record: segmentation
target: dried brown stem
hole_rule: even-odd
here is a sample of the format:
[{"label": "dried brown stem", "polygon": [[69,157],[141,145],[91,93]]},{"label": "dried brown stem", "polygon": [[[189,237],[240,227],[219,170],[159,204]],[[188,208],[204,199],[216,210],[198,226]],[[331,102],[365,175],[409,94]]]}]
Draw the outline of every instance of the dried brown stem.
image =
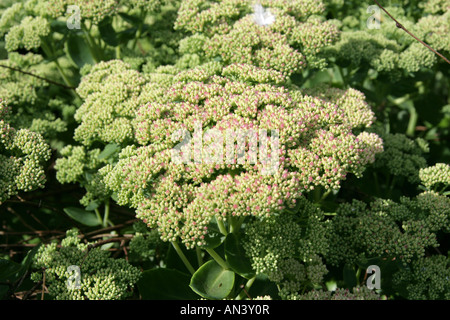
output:
[{"label": "dried brown stem", "polygon": [[39,79],[58,86],[68,89],[72,89],[72,90],[76,89],[75,87],[71,87],[66,85],[37,75],[20,69],[0,64],[0,67],[6,68],[14,71],[21,72],[21,73],[35,77]]},{"label": "dried brown stem", "polygon": [[390,14],[384,7],[379,4],[377,0],[374,0],[375,3],[396,23],[397,28],[399,28],[403,30],[430,50],[450,64],[450,62],[447,58],[437,51],[423,41],[418,38],[408,30]]}]

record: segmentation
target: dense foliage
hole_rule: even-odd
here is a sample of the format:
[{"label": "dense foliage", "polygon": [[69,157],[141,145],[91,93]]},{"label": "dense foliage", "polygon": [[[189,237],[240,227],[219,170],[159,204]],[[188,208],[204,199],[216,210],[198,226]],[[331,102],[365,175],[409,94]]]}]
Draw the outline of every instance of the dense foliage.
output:
[{"label": "dense foliage", "polygon": [[[329,0],[150,0],[19,0],[0,3],[0,217],[1,221],[0,296],[4,299],[277,299],[311,300],[450,299],[450,160],[450,64],[404,31],[382,10],[372,2]],[[446,57],[450,57],[450,0],[400,1],[381,1],[385,9],[413,34]],[[373,265],[381,270],[381,285],[373,289],[366,281]],[[373,19],[377,8],[381,19]]]}]

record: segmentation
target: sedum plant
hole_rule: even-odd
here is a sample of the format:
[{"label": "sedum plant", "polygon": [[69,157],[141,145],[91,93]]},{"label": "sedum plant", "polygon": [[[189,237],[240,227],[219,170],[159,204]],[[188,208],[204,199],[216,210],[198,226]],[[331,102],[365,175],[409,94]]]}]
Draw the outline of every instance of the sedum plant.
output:
[{"label": "sedum plant", "polygon": [[[44,270],[34,272],[30,277],[35,281],[43,281],[45,273],[45,279],[49,293],[55,300],[111,300],[122,299],[132,294],[129,290],[139,279],[141,272],[136,268],[130,265],[123,259],[114,259],[110,257],[108,252],[97,247],[91,248],[92,244],[83,244],[78,237],[78,229],[67,230],[67,235],[61,242],[61,246],[59,249],[56,243],[50,244],[40,247],[34,258],[33,268]],[[70,286],[68,282],[72,275],[69,266],[78,266],[80,271],[74,275],[80,277],[78,289],[76,285]]]},{"label": "sedum plant", "polygon": [[0,164],[0,175],[1,179],[0,186],[0,204],[9,198],[16,195],[21,191],[28,192],[38,188],[43,188],[46,178],[44,172],[44,164],[50,157],[50,151],[49,147],[41,135],[26,129],[16,129],[9,124],[10,109],[6,102],[0,99]]},{"label": "sedum plant", "polygon": [[[329,300],[448,299],[449,192],[448,139],[450,132],[448,67],[443,59],[403,31],[381,10],[380,29],[368,28],[368,2],[305,0],[148,0],[51,0],[5,1],[0,4],[0,139],[0,211],[5,239],[0,256],[0,297],[28,299],[184,299]],[[448,0],[408,1],[400,0],[382,4],[402,25],[443,55],[448,57]],[[381,282],[373,288],[366,282],[372,266],[381,270]]]}]

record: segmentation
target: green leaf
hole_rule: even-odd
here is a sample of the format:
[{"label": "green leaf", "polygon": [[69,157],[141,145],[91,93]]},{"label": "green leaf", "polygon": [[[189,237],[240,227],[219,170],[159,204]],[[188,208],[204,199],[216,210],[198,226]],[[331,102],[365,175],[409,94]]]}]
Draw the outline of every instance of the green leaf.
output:
[{"label": "green leaf", "polygon": [[234,233],[229,233],[226,238],[225,243],[225,252],[226,260],[232,269],[237,273],[243,277],[248,279],[252,278],[255,274],[251,266],[251,263],[249,259],[245,254],[244,249],[241,244],[238,237]]},{"label": "green leaf", "polygon": [[[33,258],[39,249],[40,245],[38,245],[28,252],[26,256],[20,264],[9,260],[4,259],[0,259],[0,281],[3,282],[9,281],[9,282],[13,283],[23,277],[25,273],[29,268],[32,263]],[[4,285],[0,285],[0,299],[2,299],[4,295],[8,292],[10,286]]]},{"label": "green leaf", "polygon": [[137,25],[141,23],[141,22],[140,18],[121,12],[117,13],[126,21],[130,23],[132,25]]},{"label": "green leaf", "polygon": [[365,270],[371,265],[380,265],[382,261],[381,258],[382,257],[374,257],[372,258],[362,258],[356,261],[356,263],[361,269]]},{"label": "green leaf", "polygon": [[269,295],[272,299],[276,300],[281,298],[277,295],[279,291],[277,286],[274,282],[269,280],[268,276],[264,274],[258,274],[253,284],[248,292],[248,293],[252,299],[258,296],[262,296]]},{"label": "green leaf", "polygon": [[100,203],[99,202],[95,200],[96,201],[91,201],[87,207],[86,208],[87,211],[92,211],[96,209],[100,206]]},{"label": "green leaf", "polygon": [[346,264],[343,269],[343,277],[345,284],[348,289],[352,289],[357,286],[357,280],[355,271],[352,265]]},{"label": "green leaf", "polygon": [[4,259],[0,259],[0,281],[4,282],[8,280],[12,281],[16,280],[14,276],[17,272],[18,269],[20,269],[20,265],[18,263],[8,260]]},{"label": "green leaf", "polygon": [[235,274],[233,271],[224,269],[214,260],[210,260],[201,266],[194,274],[191,279],[190,286],[196,293],[207,299],[223,299],[228,296],[233,288],[235,279]]},{"label": "green leaf", "polygon": [[54,20],[52,20],[50,24],[51,30],[58,33],[65,34],[69,32],[73,32],[73,30],[68,29],[66,21]]},{"label": "green leaf", "polygon": [[90,64],[95,65],[95,60],[90,51],[88,46],[82,37],[74,35],[70,35],[68,39],[65,44],[65,49],[68,55],[75,65],[77,65],[80,69],[86,64]]},{"label": "green leaf", "polygon": [[100,35],[103,41],[107,44],[111,46],[115,46],[119,45],[119,42],[117,38],[117,34],[113,27],[112,26],[112,19],[109,17],[101,21],[98,25]]},{"label": "green leaf", "polygon": [[120,148],[118,144],[110,144],[106,145],[102,152],[98,155],[98,159],[100,160],[109,158],[109,157],[115,153],[120,150]]},{"label": "green leaf", "polygon": [[190,276],[177,270],[162,268],[148,270],[143,272],[141,278],[137,284],[138,288],[143,300],[192,300],[200,298],[192,290],[189,286]]},{"label": "green leaf", "polygon": [[213,249],[219,246],[224,242],[225,238],[225,237],[219,230],[216,219],[214,218],[213,218],[208,225],[208,232],[206,235],[204,240],[206,244],[201,246],[203,248],[209,248]]},{"label": "green leaf", "polygon": [[96,214],[95,213],[84,210],[80,208],[72,207],[66,207],[68,208],[64,208],[64,212],[70,217],[76,221],[87,226],[97,226],[101,224],[101,223],[97,218]]},{"label": "green leaf", "polygon": [[[172,269],[176,269],[183,272],[187,272],[189,271],[184,264],[177,253],[176,252],[172,245],[171,244],[168,248],[165,261],[166,265],[166,268]],[[198,265],[196,251],[194,250],[189,250],[183,245],[181,245],[180,248],[190,263],[194,268]]]},{"label": "green leaf", "polygon": [[30,266],[32,262],[33,257],[37,252],[40,246],[39,244],[27,253],[27,254],[20,264],[9,260],[4,259],[0,259],[0,281],[4,281],[8,280],[12,282],[18,279],[23,276],[23,275]]},{"label": "green leaf", "polygon": [[122,44],[126,43],[131,40],[135,38],[137,30],[139,30],[135,27],[133,27],[117,33],[117,36],[120,44]]}]

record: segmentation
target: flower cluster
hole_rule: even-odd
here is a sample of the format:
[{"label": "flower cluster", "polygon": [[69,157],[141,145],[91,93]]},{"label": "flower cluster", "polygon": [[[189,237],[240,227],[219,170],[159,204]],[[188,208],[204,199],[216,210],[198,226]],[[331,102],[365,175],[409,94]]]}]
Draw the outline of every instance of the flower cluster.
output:
[{"label": "flower cluster", "polygon": [[[384,12],[380,10],[381,18],[380,29],[370,29],[365,25],[367,18],[366,7],[358,4],[358,8],[343,4],[336,6],[343,18],[343,31],[340,40],[333,45],[323,49],[327,56],[335,58],[338,64],[344,66],[357,67],[367,69],[371,68],[380,73],[389,74],[391,80],[416,73],[424,69],[429,69],[442,60],[438,58],[433,52],[418,42],[408,34],[397,27],[395,22],[388,17]],[[436,4],[432,4],[429,9],[434,13],[423,17],[416,17],[412,14],[407,14],[402,7],[386,7],[387,11],[399,21],[401,21],[402,25],[419,38],[427,43],[436,50],[449,51],[449,45],[448,34],[450,26],[448,10],[437,10]]]},{"label": "flower cluster", "polygon": [[106,163],[106,159],[100,159],[100,149],[95,149],[87,150],[82,146],[78,146],[66,145],[60,152],[62,157],[57,159],[55,165],[55,170],[57,170],[56,178],[61,183],[73,183],[78,182],[81,186],[85,188],[87,192],[84,197],[79,202],[87,207],[92,201],[98,200],[102,201],[108,199],[111,195],[103,183],[103,177],[98,171],[99,168]]},{"label": "flower cluster", "polygon": [[9,198],[21,191],[27,192],[39,188],[43,188],[46,179],[45,177],[43,165],[50,157],[50,149],[44,140],[41,135],[26,129],[21,129],[17,130],[10,125],[8,120],[10,111],[5,102],[0,98],[0,196],[0,204]]},{"label": "flower cluster", "polygon": [[[50,88],[48,83],[40,79],[6,68],[0,68],[0,95],[12,107],[10,120],[10,124],[16,128],[25,128],[38,133],[47,138],[57,138],[60,133],[66,131],[69,123],[73,122],[72,118],[76,108],[72,104],[69,98],[63,97],[54,98],[56,88]],[[0,61],[2,65],[32,73],[42,77],[47,77],[52,78],[54,75],[54,68],[45,63],[41,55],[32,53],[22,54],[15,52],[10,52],[7,59]]]},{"label": "flower cluster", "polygon": [[[125,147],[117,164],[106,166],[100,170],[106,185],[117,197],[118,204],[137,208],[137,216],[147,222],[150,227],[158,227],[163,240],[174,240],[180,237],[187,247],[203,244],[209,222],[214,215],[226,220],[230,216],[267,216],[293,206],[303,193],[320,186],[337,189],[348,172],[360,176],[366,165],[374,161],[375,155],[383,150],[382,141],[377,135],[364,132],[354,135],[351,129],[372,123],[373,113],[363,100],[363,96],[353,90],[345,91],[335,90],[328,101],[301,94],[296,90],[274,85],[284,79],[280,73],[243,64],[222,68],[217,61],[178,73],[172,67],[160,68],[157,79],[153,72],[148,76],[156,81],[144,84],[145,78],[136,71],[125,70],[122,63],[112,61],[96,65],[83,80],[77,91],[87,99],[76,115],[82,124],[76,129],[75,138],[88,145],[97,139],[105,143],[130,141],[134,138],[138,146]],[[272,164],[278,156],[279,164],[271,176],[264,173],[267,163],[253,163],[249,157],[242,163],[237,162],[237,152],[232,153],[231,163],[225,164],[222,157],[217,163],[201,162],[212,148],[190,149],[186,155],[196,160],[180,164],[173,162],[172,152],[179,142],[171,136],[178,131],[194,132],[194,142],[203,138],[195,131],[211,129],[220,136],[232,131],[251,130],[261,139],[260,130],[279,130],[279,149],[274,154],[266,150]],[[245,152],[249,151],[251,140],[245,142]],[[152,101],[137,108],[138,103],[145,100]],[[268,145],[272,144],[273,137],[267,136]],[[119,128],[113,124],[119,122],[124,125]],[[352,109],[362,117],[358,119]],[[333,102],[339,100],[343,107]],[[223,147],[227,139],[221,139]]]},{"label": "flower cluster", "polygon": [[419,177],[422,183],[426,188],[430,190],[438,186],[442,185],[446,187],[450,186],[450,165],[443,163],[437,163],[436,165],[426,168],[420,169],[419,173]]},{"label": "flower cluster", "polygon": [[[262,1],[262,5],[267,6],[271,13],[276,17],[274,22],[267,26],[261,26],[255,23],[250,2],[239,0],[229,0],[218,3],[213,1],[190,1],[182,1],[175,27],[177,29],[183,29],[192,33],[196,43],[203,45],[188,54],[199,55],[209,59],[219,56],[225,64],[238,63],[252,64],[259,67],[277,70],[287,75],[303,70],[307,65],[311,68],[322,68],[326,66],[326,62],[319,54],[323,48],[337,40],[338,34],[337,26],[328,21],[323,21],[315,15],[322,13],[324,9],[323,2],[315,0],[308,0],[285,1],[280,0]],[[187,50],[184,43],[181,51]],[[191,43],[188,47],[195,48]]]},{"label": "flower cluster", "polygon": [[46,19],[41,17],[36,17],[28,16],[23,19],[19,25],[13,26],[5,37],[5,48],[9,51],[14,51],[20,48],[24,48],[28,50],[35,48],[39,48],[41,45],[41,37],[47,36],[50,32],[50,24]]},{"label": "flower cluster", "polygon": [[328,240],[326,236],[329,224],[323,221],[324,216],[322,211],[315,207],[305,199],[301,197],[296,208],[297,214],[286,212],[263,219],[250,221],[245,230],[245,239],[243,243],[244,249],[251,262],[253,270],[258,274],[265,274],[273,281],[280,285],[282,289],[279,294],[285,296],[298,291],[303,287],[316,285],[321,283],[324,275],[328,272],[319,255],[326,255],[328,248]]},{"label": "flower cluster", "polygon": [[102,20],[106,17],[114,14],[118,11],[119,7],[119,0],[49,0],[47,9],[49,14],[54,18],[66,15],[67,6],[71,5],[75,5],[79,7],[82,20],[83,19],[87,19],[92,20],[92,22],[96,24]]},{"label": "flower cluster", "polygon": [[101,62],[97,64],[91,69],[89,74],[84,77],[77,89],[78,94],[86,100],[77,111],[75,115],[75,120],[82,123],[75,131],[74,138],[87,146],[98,140],[108,143],[112,142],[119,143],[133,140],[133,131],[131,122],[137,109],[142,103],[139,96],[143,86],[147,81],[138,71],[131,69],[131,66],[119,60],[113,60],[106,62]]},{"label": "flower cluster", "polygon": [[159,264],[159,260],[163,257],[168,248],[167,244],[162,241],[161,240],[157,230],[156,229],[148,230],[147,225],[140,221],[133,224],[133,229],[135,232],[133,237],[129,243],[130,250],[129,253],[129,261],[132,262],[134,261],[138,263],[144,261],[153,265],[158,266]]},{"label": "flower cluster", "polygon": [[447,0],[447,9],[441,9],[445,12],[440,15],[431,15],[421,18],[418,22],[418,28],[422,28],[421,29],[424,35],[423,40],[430,45],[436,50],[444,52],[450,53],[450,41],[448,35],[450,31],[450,15],[449,6]]},{"label": "flower cluster", "polygon": [[393,275],[393,280],[394,286],[404,298],[412,300],[450,300],[450,259],[443,255],[432,255],[432,256],[420,258],[412,262],[408,271],[409,272],[400,271]]},{"label": "flower cluster", "polygon": [[423,155],[425,152],[424,147],[419,140],[413,140],[402,134],[381,134],[384,142],[384,152],[377,154],[375,163],[373,164],[374,168],[381,168],[389,174],[407,179],[410,183],[414,184],[419,182],[419,170],[426,167],[427,163]]},{"label": "flower cluster", "polygon": [[7,8],[4,11],[0,9],[0,35],[2,35],[8,32],[11,27],[15,25],[20,23],[18,16],[21,18],[21,13],[23,9],[22,3],[18,2]]},{"label": "flower cluster", "polygon": [[[44,271],[37,271],[32,274],[32,280],[36,282],[43,279],[43,272],[45,272],[45,283],[50,295],[57,300],[109,300],[122,299],[130,295],[130,291],[139,279],[141,274],[140,270],[130,265],[123,259],[115,259],[109,257],[109,252],[97,247],[93,248],[89,247],[94,243],[83,244],[78,236],[78,229],[67,230],[67,236],[62,241],[60,247],[53,243],[40,247],[33,259],[33,267],[36,269],[42,269]],[[80,288],[72,287],[68,284],[70,278],[75,280],[72,282],[76,284],[74,274],[68,268],[71,266],[76,266],[80,268]]]},{"label": "flower cluster", "polygon": [[449,9],[450,11],[450,1],[448,0],[427,0],[429,1],[424,1],[420,3],[419,2],[419,7],[424,9],[425,12],[428,13],[434,14],[444,12],[448,12]]},{"label": "flower cluster", "polygon": [[427,248],[439,246],[436,234],[441,230],[448,233],[450,226],[450,199],[437,193],[427,192],[419,195],[413,199],[402,197],[399,203],[389,200],[379,199],[373,202],[368,207],[365,203],[355,200],[351,204],[347,203],[339,206],[336,217],[331,222],[332,227],[330,247],[329,253],[326,258],[328,263],[335,265],[345,262],[350,263],[355,263],[361,259],[380,256],[398,259],[404,263],[409,263],[414,258],[423,257]]}]

